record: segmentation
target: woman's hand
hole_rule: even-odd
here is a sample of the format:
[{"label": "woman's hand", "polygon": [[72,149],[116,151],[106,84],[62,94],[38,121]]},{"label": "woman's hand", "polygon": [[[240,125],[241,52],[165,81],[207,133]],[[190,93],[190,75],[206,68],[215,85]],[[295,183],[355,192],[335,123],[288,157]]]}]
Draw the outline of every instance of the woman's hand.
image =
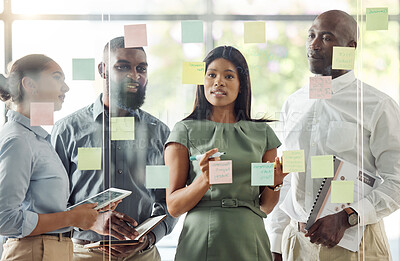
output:
[{"label": "woman's hand", "polygon": [[290,173],[283,173],[283,167],[280,159],[278,158],[280,157],[275,157],[274,175],[274,186],[279,185],[277,184],[282,184],[283,182],[284,177]]},{"label": "woman's hand", "polygon": [[115,202],[112,202],[106,206],[100,209],[98,209],[98,212],[103,212],[108,211],[112,210],[111,211],[115,210],[118,205],[118,204],[122,202],[122,199],[119,200]]},{"label": "woman's hand", "polygon": [[76,207],[69,211],[72,219],[72,226],[80,228],[84,230],[88,230],[95,222],[98,214],[98,211],[94,209],[97,205],[97,203],[92,203],[88,204],[83,204]]},{"label": "woman's hand", "polygon": [[209,161],[219,161],[221,157],[211,158],[212,159],[208,158],[217,152],[218,152],[218,148],[214,148],[214,149],[207,151],[202,158],[199,163],[200,167],[201,172],[202,170],[203,176],[203,177],[208,184],[209,184]]}]

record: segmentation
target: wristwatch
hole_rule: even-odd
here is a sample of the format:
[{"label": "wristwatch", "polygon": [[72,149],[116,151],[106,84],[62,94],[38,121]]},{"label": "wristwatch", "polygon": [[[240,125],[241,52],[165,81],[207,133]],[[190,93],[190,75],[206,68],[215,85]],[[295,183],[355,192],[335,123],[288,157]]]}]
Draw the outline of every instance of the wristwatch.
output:
[{"label": "wristwatch", "polygon": [[358,213],[356,211],[349,207],[350,208],[346,208],[343,210],[347,213],[348,217],[348,223],[351,225],[349,226],[354,226],[358,224],[359,222],[358,217]]},{"label": "wristwatch", "polygon": [[282,189],[283,183],[280,183],[280,184],[273,186],[267,186],[267,188],[268,188],[276,192],[276,191],[280,191],[281,187]]}]

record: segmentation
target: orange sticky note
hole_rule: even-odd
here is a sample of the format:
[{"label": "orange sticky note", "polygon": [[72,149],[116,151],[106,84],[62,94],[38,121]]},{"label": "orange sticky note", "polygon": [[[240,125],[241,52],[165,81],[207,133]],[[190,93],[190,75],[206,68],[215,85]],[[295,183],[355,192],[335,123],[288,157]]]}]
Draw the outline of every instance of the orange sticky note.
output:
[{"label": "orange sticky note", "polygon": [[310,77],[309,90],[309,98],[312,99],[330,99],[332,95],[332,77],[330,76],[316,76],[314,77]]},{"label": "orange sticky note", "polygon": [[137,24],[135,25],[125,25],[124,28],[124,34],[125,48],[130,48],[147,46],[147,33],[146,24]]},{"label": "orange sticky note", "polygon": [[31,103],[30,106],[30,124],[31,126],[52,125],[54,124],[54,103]]},{"label": "orange sticky note", "polygon": [[209,180],[210,184],[219,184],[232,183],[232,161],[230,160],[225,160],[223,161],[210,161],[209,164]]}]

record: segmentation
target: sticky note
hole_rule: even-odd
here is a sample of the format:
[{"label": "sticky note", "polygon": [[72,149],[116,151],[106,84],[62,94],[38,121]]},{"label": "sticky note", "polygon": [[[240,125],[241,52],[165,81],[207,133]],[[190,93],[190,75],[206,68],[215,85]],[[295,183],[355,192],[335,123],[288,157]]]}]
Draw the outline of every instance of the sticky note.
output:
[{"label": "sticky note", "polygon": [[90,58],[86,59],[76,58],[77,59],[72,59],[73,75],[73,80],[95,80],[95,60],[94,58]]},{"label": "sticky note", "polygon": [[251,186],[261,186],[274,185],[274,163],[251,163]]},{"label": "sticky note", "polygon": [[35,103],[33,101],[30,105],[30,125],[32,126],[49,125],[53,125],[54,123],[54,103]]},{"label": "sticky note", "polygon": [[134,25],[125,25],[124,28],[124,36],[125,48],[130,48],[147,46],[147,31],[146,24],[136,24]]},{"label": "sticky note", "polygon": [[169,166],[165,166],[161,165],[163,166],[146,166],[146,188],[156,189],[163,188],[168,188],[169,184]]},{"label": "sticky note", "polygon": [[311,159],[311,177],[314,178],[327,178],[332,177],[334,176],[334,172],[333,155],[324,155],[320,156],[312,156]]},{"label": "sticky note", "polygon": [[100,170],[101,168],[101,163],[102,153],[101,148],[86,148],[80,147],[82,148],[78,148],[78,169],[81,170]]},{"label": "sticky note", "polygon": [[337,181],[333,180],[331,184],[331,203],[353,203],[354,201],[354,181]]},{"label": "sticky note", "polygon": [[304,172],[305,170],[305,165],[304,150],[297,150],[295,151],[283,151],[282,155],[283,159],[283,171],[284,173],[293,172]]},{"label": "sticky note", "polygon": [[347,70],[351,70],[354,68],[355,52],[355,48],[351,47],[344,47],[334,46],[333,49],[333,54],[332,69]]},{"label": "sticky note", "polygon": [[367,8],[366,11],[366,30],[388,30],[388,8],[386,7],[384,8]]},{"label": "sticky note", "polygon": [[265,28],[265,22],[245,22],[244,25],[244,43],[265,43],[266,41]]},{"label": "sticky note", "polygon": [[182,21],[181,23],[182,39],[182,43],[202,43],[203,41],[203,22],[198,20],[194,21]]},{"label": "sticky note", "polygon": [[332,77],[330,76],[316,76],[314,77],[310,77],[309,90],[309,98],[312,99],[330,99],[332,95]]},{"label": "sticky note", "polygon": [[230,160],[225,160],[223,161],[210,161],[209,164],[209,180],[210,184],[219,184],[232,183],[232,161]]},{"label": "sticky note", "polygon": [[185,84],[204,84],[205,68],[205,63],[203,62],[183,62],[182,79],[182,83]]},{"label": "sticky note", "polygon": [[111,117],[111,140],[134,140],[135,136],[134,128],[135,124],[135,118],[133,117]]}]

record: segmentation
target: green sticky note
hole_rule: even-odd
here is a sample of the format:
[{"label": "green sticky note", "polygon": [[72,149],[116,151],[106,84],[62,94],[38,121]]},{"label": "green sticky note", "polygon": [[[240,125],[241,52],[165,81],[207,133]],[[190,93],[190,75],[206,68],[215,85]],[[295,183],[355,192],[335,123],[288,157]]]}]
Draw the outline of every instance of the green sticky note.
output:
[{"label": "green sticky note", "polygon": [[353,203],[354,201],[354,181],[337,181],[333,180],[331,184],[331,203]]},{"label": "green sticky note", "polygon": [[101,170],[101,163],[102,153],[101,148],[86,148],[80,147],[82,148],[78,148],[78,169],[81,170]]},{"label": "green sticky note", "polygon": [[182,21],[181,23],[182,37],[182,43],[202,43],[203,41],[203,22],[198,20],[194,21]]},{"label": "green sticky note", "polygon": [[334,46],[333,48],[332,69],[347,70],[353,70],[354,66],[355,56],[355,48],[353,47],[344,47]]},{"label": "green sticky note", "polygon": [[283,151],[282,157],[283,163],[283,171],[284,173],[293,172],[304,172],[305,170],[305,163],[304,150],[297,150],[295,151]]},{"label": "green sticky note", "polygon": [[274,185],[274,163],[251,163],[251,186],[265,186]]},{"label": "green sticky note", "polygon": [[161,188],[168,188],[169,186],[169,166],[165,166],[161,165],[163,166],[146,166],[146,188],[152,189]]},{"label": "green sticky note", "polygon": [[204,84],[205,68],[205,63],[203,62],[183,62],[182,83],[185,84]]},{"label": "green sticky note", "polygon": [[73,69],[73,80],[95,80],[95,59],[91,58],[89,59],[72,59]]},{"label": "green sticky note", "polygon": [[333,155],[325,155],[321,156],[312,156],[311,159],[311,177],[314,178],[326,178],[333,177],[334,175],[334,168]]},{"label": "green sticky note", "polygon": [[135,124],[135,118],[133,117],[111,117],[111,140],[134,140],[135,136],[134,128]]},{"label": "green sticky note", "polygon": [[244,25],[244,43],[265,43],[266,41],[265,28],[265,22],[245,22]]},{"label": "green sticky note", "polygon": [[388,8],[386,7],[384,8],[367,8],[366,11],[366,30],[388,30]]}]

